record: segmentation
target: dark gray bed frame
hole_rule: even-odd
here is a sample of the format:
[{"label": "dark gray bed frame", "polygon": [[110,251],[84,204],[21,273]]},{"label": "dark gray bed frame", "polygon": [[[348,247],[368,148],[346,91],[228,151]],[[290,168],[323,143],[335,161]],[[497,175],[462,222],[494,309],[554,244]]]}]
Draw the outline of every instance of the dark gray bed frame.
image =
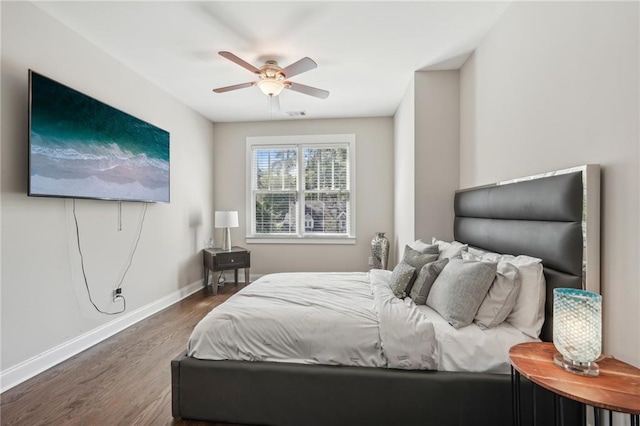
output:
[{"label": "dark gray bed frame", "polygon": [[[509,375],[453,372],[411,371],[358,367],[291,364],[287,363],[197,360],[183,354],[171,362],[172,384],[172,415],[177,418],[257,425],[292,426],[366,425],[437,426],[483,425],[495,426],[512,424],[511,380]],[[557,287],[585,288],[585,261],[589,256],[591,263],[599,262],[599,247],[591,247],[587,257],[586,234],[600,225],[584,225],[587,209],[586,193],[587,178],[595,193],[588,202],[593,213],[599,203],[599,167],[584,166],[546,177],[459,191],[455,195],[454,239],[475,247],[501,253],[524,254],[542,258],[547,286],[546,318],[541,337],[544,341],[552,341],[552,290]],[[524,382],[522,411],[525,424],[534,417],[529,401],[535,399],[538,424],[552,424],[553,398],[548,392]],[[581,412],[577,404],[567,401],[563,404],[566,425],[577,424]],[[599,265],[590,265],[599,274]]]}]

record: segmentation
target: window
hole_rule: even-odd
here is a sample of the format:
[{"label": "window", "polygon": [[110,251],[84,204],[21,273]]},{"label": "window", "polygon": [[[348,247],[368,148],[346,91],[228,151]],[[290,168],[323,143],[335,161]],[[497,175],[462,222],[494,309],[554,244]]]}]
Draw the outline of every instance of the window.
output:
[{"label": "window", "polygon": [[322,242],[355,243],[355,198],[354,187],[355,135],[305,135],[307,136],[247,137],[247,180],[249,187],[247,193],[247,216],[251,219],[247,224],[247,238],[249,242]]}]

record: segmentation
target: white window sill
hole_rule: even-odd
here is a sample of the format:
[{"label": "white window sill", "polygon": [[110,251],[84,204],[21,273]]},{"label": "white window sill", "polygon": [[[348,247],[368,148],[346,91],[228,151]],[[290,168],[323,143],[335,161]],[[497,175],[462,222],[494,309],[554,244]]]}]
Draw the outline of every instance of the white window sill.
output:
[{"label": "white window sill", "polygon": [[291,236],[283,237],[264,237],[246,237],[246,243],[249,244],[320,244],[351,245],[356,245],[356,237],[306,237],[289,237]]}]

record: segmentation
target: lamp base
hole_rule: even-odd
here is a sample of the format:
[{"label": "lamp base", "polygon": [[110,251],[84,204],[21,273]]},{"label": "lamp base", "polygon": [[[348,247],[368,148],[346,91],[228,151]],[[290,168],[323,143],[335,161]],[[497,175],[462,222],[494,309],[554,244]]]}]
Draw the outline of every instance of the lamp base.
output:
[{"label": "lamp base", "polygon": [[225,251],[231,251],[231,245],[230,228],[229,227],[225,228],[224,227],[223,236],[223,244],[222,249]]},{"label": "lamp base", "polygon": [[554,364],[568,372],[579,375],[586,376],[599,376],[599,365],[595,362],[581,362],[573,361],[565,357],[561,353],[556,353],[553,358]]}]

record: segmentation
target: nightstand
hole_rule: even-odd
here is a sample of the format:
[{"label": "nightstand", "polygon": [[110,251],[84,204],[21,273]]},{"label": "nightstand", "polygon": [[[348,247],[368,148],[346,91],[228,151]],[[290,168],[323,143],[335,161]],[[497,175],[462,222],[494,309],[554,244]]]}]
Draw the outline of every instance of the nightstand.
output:
[{"label": "nightstand", "polygon": [[[536,385],[551,391],[557,399],[564,397],[578,402],[584,406],[588,405],[594,407],[594,418],[596,426],[600,425],[600,413],[598,409],[609,410],[609,424],[611,424],[612,411],[630,414],[630,426],[640,426],[640,369],[609,356],[605,356],[597,361],[600,369],[600,375],[593,377],[583,376],[570,373],[556,366],[553,361],[553,356],[557,351],[552,342],[531,342],[514,345],[509,352],[509,359],[512,366],[512,391],[514,415],[514,425],[521,425],[520,396],[520,374]],[[563,424],[563,416],[558,413],[561,403],[555,403],[556,411],[556,423]],[[587,420],[583,416],[583,422]]]},{"label": "nightstand", "polygon": [[[244,269],[245,281],[245,285],[249,285],[250,269],[250,251],[242,247],[235,246],[228,250],[224,250],[220,248],[204,249],[203,252],[204,278],[203,282],[205,286],[209,286],[209,271],[216,271],[234,270],[235,283],[238,284],[238,269]],[[217,294],[218,282],[212,283],[212,294]]]}]

